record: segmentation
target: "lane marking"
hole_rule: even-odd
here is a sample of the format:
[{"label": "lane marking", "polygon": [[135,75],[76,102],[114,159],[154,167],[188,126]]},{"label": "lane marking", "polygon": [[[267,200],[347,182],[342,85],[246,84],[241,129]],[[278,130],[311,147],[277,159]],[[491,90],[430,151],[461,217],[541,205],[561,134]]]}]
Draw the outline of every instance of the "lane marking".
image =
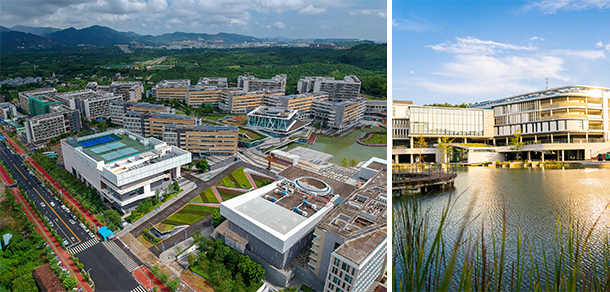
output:
[{"label": "lane marking", "polygon": [[[50,208],[62,222],[68,229],[76,238],[79,242],[82,242],[74,232],[63,220],[56,212],[53,208]],[[50,206],[47,202],[38,191],[35,187],[34,189],[45,203],[49,206]]]}]

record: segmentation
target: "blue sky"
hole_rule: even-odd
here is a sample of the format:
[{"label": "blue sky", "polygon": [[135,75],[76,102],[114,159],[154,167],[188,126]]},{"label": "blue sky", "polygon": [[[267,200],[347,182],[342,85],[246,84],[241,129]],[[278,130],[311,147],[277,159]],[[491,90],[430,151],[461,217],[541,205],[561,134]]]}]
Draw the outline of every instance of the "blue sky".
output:
[{"label": "blue sky", "polygon": [[228,32],[260,37],[315,38],[354,38],[385,42],[387,38],[387,0],[201,0],[30,0],[1,0],[0,5],[0,24],[9,28],[15,25],[63,28],[74,27],[79,29],[93,25],[102,25],[121,31],[133,31],[140,34],[149,34],[156,35],[178,31],[204,33]]},{"label": "blue sky", "polygon": [[554,1],[392,1],[392,7],[392,67],[393,99],[410,100],[419,105],[435,103],[471,103],[510,96],[545,89],[545,78],[549,78],[549,88],[578,84],[610,87],[610,0],[558,0]]}]

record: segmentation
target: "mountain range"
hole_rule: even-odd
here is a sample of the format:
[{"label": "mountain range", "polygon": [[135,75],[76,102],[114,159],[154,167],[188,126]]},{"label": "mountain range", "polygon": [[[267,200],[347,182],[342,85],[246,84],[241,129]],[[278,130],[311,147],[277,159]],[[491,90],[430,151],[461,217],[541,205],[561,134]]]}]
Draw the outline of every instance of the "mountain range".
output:
[{"label": "mountain range", "polygon": [[11,29],[0,26],[0,48],[7,50],[16,49],[20,47],[47,46],[72,46],[80,44],[87,44],[97,46],[111,46],[121,44],[128,44],[133,41],[146,45],[158,45],[181,41],[192,40],[198,40],[209,43],[235,44],[247,42],[258,42],[263,40],[254,37],[237,34],[223,33],[213,34],[176,32],[156,36],[148,35],[142,35],[132,32],[120,32],[104,26],[96,25],[81,29],[76,29],[72,27],[63,30],[58,28],[46,27],[13,26]]}]

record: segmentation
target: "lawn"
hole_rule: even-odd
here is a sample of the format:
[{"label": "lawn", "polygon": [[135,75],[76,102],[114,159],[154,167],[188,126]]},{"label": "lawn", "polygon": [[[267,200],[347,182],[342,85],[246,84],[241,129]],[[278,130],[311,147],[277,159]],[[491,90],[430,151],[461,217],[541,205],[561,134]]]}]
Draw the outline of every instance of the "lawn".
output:
[{"label": "lawn", "polygon": [[160,223],[171,225],[190,225],[200,220],[213,213],[214,208],[205,206],[195,205],[189,204],[177,212]]},{"label": "lawn", "polygon": [[153,246],[154,244],[147,240],[144,236],[145,235],[140,235],[137,239],[147,248],[149,248]]},{"label": "lawn", "polygon": [[264,136],[260,134],[250,130],[246,129],[242,127],[239,127],[239,132],[248,136],[251,139],[247,139],[243,138],[241,140],[249,142],[252,141],[259,139]]},{"label": "lawn", "polygon": [[374,133],[368,138],[364,140],[361,141],[368,144],[387,144],[387,133]]},{"label": "lawn", "polygon": [[231,174],[238,184],[239,183],[241,186],[241,188],[249,189],[253,187],[247,178],[244,172],[245,167],[240,167],[231,173]]},{"label": "lawn", "polygon": [[195,197],[190,201],[188,202],[193,203],[219,203],[211,188],[209,188],[205,190],[200,194]]},{"label": "lawn", "polygon": [[215,185],[219,186],[232,187],[236,187],[234,182],[228,177],[230,176],[225,176],[220,182]]},{"label": "lawn", "polygon": [[241,195],[245,193],[246,192],[245,190],[243,191],[232,190],[221,188],[217,188],[218,191],[223,201],[226,201]]},{"label": "lawn", "polygon": [[155,226],[159,231],[164,232],[169,231],[175,227],[177,225],[172,224],[168,222],[162,221],[164,222],[159,223],[156,225]]},{"label": "lawn", "polygon": [[269,184],[274,181],[270,179],[254,175],[251,175],[252,179],[254,180],[256,184],[259,188]]},{"label": "lawn", "polygon": [[224,114],[219,114],[205,115],[201,115],[202,118],[210,120],[216,121],[223,118],[227,116],[227,114],[222,113]]}]

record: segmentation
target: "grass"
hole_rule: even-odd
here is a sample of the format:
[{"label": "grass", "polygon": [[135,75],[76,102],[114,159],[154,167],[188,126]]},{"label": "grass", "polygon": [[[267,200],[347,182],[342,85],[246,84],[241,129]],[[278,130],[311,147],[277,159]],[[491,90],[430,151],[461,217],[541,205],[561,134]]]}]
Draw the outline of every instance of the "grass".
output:
[{"label": "grass", "polygon": [[364,140],[361,141],[368,144],[387,144],[387,135],[386,133],[380,134],[376,133],[371,135],[370,136],[370,137]]},{"label": "grass", "polygon": [[260,179],[253,177],[253,179],[255,182],[258,188],[260,188],[273,182],[272,180],[268,179]]},{"label": "grass", "polygon": [[314,292],[314,290],[310,289],[310,288],[304,285],[303,284],[300,288],[300,290],[304,291],[305,292]]},{"label": "grass", "polygon": [[202,118],[210,120],[216,121],[223,118],[227,116],[227,114],[223,114],[225,113],[221,114],[201,115]]},{"label": "grass", "polygon": [[242,192],[230,190],[220,189],[219,187],[218,191],[223,201],[226,201],[241,195],[245,193],[246,192]]},{"label": "grass", "polygon": [[239,132],[248,136],[251,139],[241,138],[240,138],[241,140],[249,142],[252,141],[259,139],[264,136],[258,133],[247,129],[242,127],[239,127]]},{"label": "grass", "polygon": [[140,235],[137,239],[147,248],[149,248],[155,245],[143,236],[145,235]]},{"label": "grass", "polygon": [[211,214],[215,208],[204,206],[187,204],[186,206],[176,213],[160,223],[171,225],[190,225],[202,219]]},{"label": "grass", "polygon": [[205,190],[200,194],[196,196],[191,200],[188,202],[193,203],[219,203],[218,199],[216,197],[213,192],[211,188],[209,188]]},{"label": "grass", "polygon": [[164,222],[159,223],[156,225],[155,226],[159,231],[164,232],[172,230],[176,225],[172,224],[168,222],[162,221]]},{"label": "grass", "polygon": [[[586,227],[570,218],[566,224],[557,219],[555,242],[537,242],[534,237],[525,237],[519,228],[516,234],[510,234],[516,237],[516,253],[511,253],[513,260],[507,258],[507,249],[506,210],[499,230],[491,229],[491,236],[486,235],[485,225],[481,225],[480,234],[466,234],[465,229],[473,215],[475,196],[469,205],[460,227],[452,232],[457,235],[455,243],[447,244],[443,235],[447,230],[450,210],[453,202],[450,197],[440,216],[431,220],[428,211],[421,209],[420,198],[395,197],[393,215],[393,261],[393,282],[396,291],[448,291],[519,291],[523,289],[530,291],[595,291],[608,290],[610,286],[610,242],[607,234],[603,242],[593,242],[591,236],[603,213],[608,210],[610,204],[606,205],[593,225]],[[601,256],[597,258],[592,253],[600,251],[591,245],[595,243],[601,244]],[[533,255],[543,255],[541,259]],[[397,268],[400,272],[400,277],[397,276]]]},{"label": "grass", "polygon": [[231,173],[231,174],[238,184],[239,183],[241,186],[241,188],[249,189],[253,187],[252,186],[250,182],[247,178],[244,172],[245,167],[240,167]]},{"label": "grass", "polygon": [[217,184],[219,185],[229,187],[236,187],[233,181],[227,176],[221,180],[221,183],[223,184]]}]

